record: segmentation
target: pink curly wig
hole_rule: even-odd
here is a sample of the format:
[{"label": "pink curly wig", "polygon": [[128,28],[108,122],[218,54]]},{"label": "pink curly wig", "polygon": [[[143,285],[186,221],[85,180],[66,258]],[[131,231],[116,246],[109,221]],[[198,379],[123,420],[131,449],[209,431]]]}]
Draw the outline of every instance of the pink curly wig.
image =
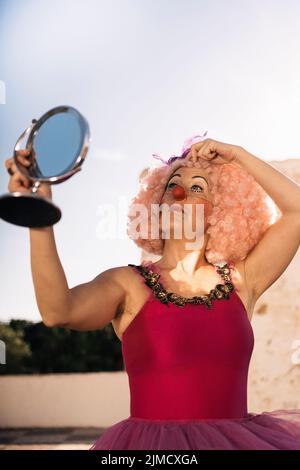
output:
[{"label": "pink curly wig", "polygon": [[[173,158],[158,168],[146,168],[140,176],[140,182],[138,194],[131,200],[128,213],[127,234],[141,248],[156,255],[162,255],[164,243],[164,239],[151,239],[151,204],[160,204],[168,180],[175,169],[183,166],[203,168],[210,179],[213,208],[211,215],[207,218],[209,225],[206,232],[210,234],[206,247],[205,256],[208,262],[213,263],[222,261],[233,262],[244,259],[252,248],[257,244],[268,227],[273,223],[272,219],[277,210],[275,204],[265,191],[247,171],[237,162],[220,165],[199,159],[194,163],[186,159],[186,149],[179,160]],[[133,209],[134,204],[141,204],[147,208],[148,228],[148,238],[134,238],[132,234],[135,231]],[[191,139],[185,141],[191,143]]]}]

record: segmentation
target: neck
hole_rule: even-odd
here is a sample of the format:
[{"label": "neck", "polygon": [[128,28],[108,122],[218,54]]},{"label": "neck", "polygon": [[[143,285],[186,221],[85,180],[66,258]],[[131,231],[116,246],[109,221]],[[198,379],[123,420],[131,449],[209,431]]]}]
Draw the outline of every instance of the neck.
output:
[{"label": "neck", "polygon": [[166,269],[175,269],[189,275],[193,275],[200,267],[212,265],[207,260],[205,254],[207,244],[209,236],[206,232],[200,241],[198,249],[186,249],[186,243],[191,243],[191,240],[171,239],[165,239],[162,257],[159,261],[159,267]]}]

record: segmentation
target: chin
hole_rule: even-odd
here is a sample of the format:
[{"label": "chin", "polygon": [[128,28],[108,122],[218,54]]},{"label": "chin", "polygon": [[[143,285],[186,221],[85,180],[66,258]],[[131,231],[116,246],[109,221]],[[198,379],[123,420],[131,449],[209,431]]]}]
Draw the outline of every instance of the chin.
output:
[{"label": "chin", "polygon": [[[182,223],[176,222],[171,216],[170,221],[170,222],[168,225],[170,233],[169,238],[172,239],[178,240],[179,239],[174,237],[174,232],[175,228],[177,225],[177,223],[180,231],[180,226],[182,227],[181,232],[178,232],[183,234],[183,231],[184,225],[182,220]],[[206,219],[204,223],[204,231],[204,235],[209,235],[207,232],[208,228],[210,227],[210,223]],[[196,228],[195,224],[193,224],[193,226],[192,231],[195,232]],[[160,228],[160,235],[162,238],[161,231],[161,225]],[[201,237],[203,234],[203,233],[202,233],[197,236]],[[181,235],[181,239],[183,238]]]}]

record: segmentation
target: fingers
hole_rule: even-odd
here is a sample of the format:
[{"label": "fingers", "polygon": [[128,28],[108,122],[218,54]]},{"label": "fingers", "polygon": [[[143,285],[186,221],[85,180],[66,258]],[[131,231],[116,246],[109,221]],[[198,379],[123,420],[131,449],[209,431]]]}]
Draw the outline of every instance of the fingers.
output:
[{"label": "fingers", "polygon": [[[11,192],[20,191],[20,192],[24,191],[28,191],[31,187],[31,181],[24,175],[20,171],[18,167],[15,162],[15,160],[12,156],[11,158],[5,160],[5,167],[10,175],[8,186],[8,190]],[[21,164],[26,167],[30,166],[30,162],[27,157],[30,155],[29,151],[25,149],[16,151],[16,157],[18,161]]]},{"label": "fingers", "polygon": [[196,162],[198,158],[198,152],[199,146],[196,146],[196,144],[194,145],[192,145],[191,150],[192,161]]},{"label": "fingers", "polygon": [[[206,141],[202,141],[204,142],[199,142],[192,145],[188,154],[188,158],[193,162],[195,163],[197,161],[202,153],[203,148],[208,142]],[[200,153],[201,151],[201,154]]]},{"label": "fingers", "polygon": [[203,144],[199,150],[198,148],[198,153],[197,151],[198,156],[203,156],[207,158],[209,151],[210,142],[207,142],[203,143]]},{"label": "fingers", "polygon": [[215,151],[213,146],[212,146],[211,142],[205,142],[203,146],[198,152],[198,156],[205,159],[210,161],[215,159],[218,157],[218,153]]},{"label": "fingers", "polygon": [[16,171],[10,178],[8,186],[8,190],[11,192],[18,191],[28,191],[29,188],[30,190],[31,184],[30,180],[23,175],[23,174],[18,171]]},{"label": "fingers", "polygon": [[196,149],[192,149],[191,147],[191,149],[187,155],[187,159],[193,162],[196,162],[198,157],[197,156],[197,151],[194,150]]},{"label": "fingers", "polygon": [[[16,151],[16,157],[19,163],[20,162],[23,166],[27,167],[31,165],[31,163],[28,157],[30,156],[30,152],[28,150],[24,149],[22,150]],[[15,163],[15,161],[13,157],[9,158],[10,159],[5,160],[5,165],[6,169],[10,175],[14,174],[15,172],[19,171]]]},{"label": "fingers", "polygon": [[5,161],[5,165],[8,172],[12,175],[17,172],[19,172],[19,170],[13,159],[12,158],[10,159]]},{"label": "fingers", "polygon": [[13,159],[11,158],[6,160],[5,161],[5,166],[7,171],[11,174],[11,167],[13,164]]},{"label": "fingers", "polygon": [[190,151],[187,156],[188,159],[194,163],[201,157],[203,148],[203,143],[197,143],[192,145]]},{"label": "fingers", "polygon": [[31,161],[29,159],[30,155],[30,151],[26,149],[24,149],[16,152],[17,155],[16,156],[17,160],[23,165],[27,167],[31,164]]},{"label": "fingers", "polygon": [[199,159],[208,160],[214,160],[218,157],[218,153],[214,150],[211,144],[211,141],[205,140],[205,141],[198,143],[192,145],[190,151],[187,155],[187,158],[194,163],[198,161]]}]

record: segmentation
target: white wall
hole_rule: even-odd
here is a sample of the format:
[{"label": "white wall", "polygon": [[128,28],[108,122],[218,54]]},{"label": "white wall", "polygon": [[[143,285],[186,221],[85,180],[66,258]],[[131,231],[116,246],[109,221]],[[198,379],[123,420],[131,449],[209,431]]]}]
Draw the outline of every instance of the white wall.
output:
[{"label": "white wall", "polygon": [[0,427],[69,427],[86,426],[105,427],[118,420],[125,418],[129,415],[129,393],[127,376],[125,372],[80,373],[25,375],[6,376],[0,377]]}]

